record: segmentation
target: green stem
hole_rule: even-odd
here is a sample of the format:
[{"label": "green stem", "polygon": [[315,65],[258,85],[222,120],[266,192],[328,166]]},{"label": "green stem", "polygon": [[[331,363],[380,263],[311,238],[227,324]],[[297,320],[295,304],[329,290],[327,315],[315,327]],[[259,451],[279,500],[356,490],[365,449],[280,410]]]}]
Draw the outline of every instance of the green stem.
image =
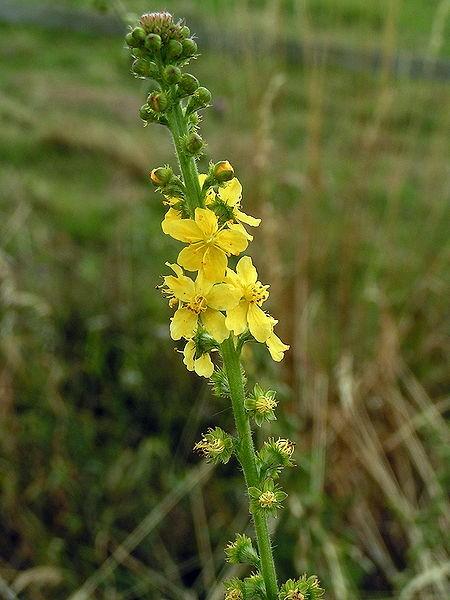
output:
[{"label": "green stem", "polygon": [[188,133],[186,120],[179,102],[176,102],[173,108],[167,116],[175,147],[186,190],[186,204],[191,217],[195,216],[195,208],[204,206],[203,199],[198,177],[198,172],[195,159],[187,154],[183,146],[183,139]]},{"label": "green stem", "polygon": [[[221,351],[228,380],[233,411],[239,439],[239,460],[242,466],[247,487],[258,487],[259,483],[255,452],[249,420],[244,406],[245,394],[238,351],[234,344],[232,336],[221,344]],[[277,580],[266,516],[257,513],[252,513],[261,563],[261,573],[265,583],[267,600],[276,600],[278,593]]]}]

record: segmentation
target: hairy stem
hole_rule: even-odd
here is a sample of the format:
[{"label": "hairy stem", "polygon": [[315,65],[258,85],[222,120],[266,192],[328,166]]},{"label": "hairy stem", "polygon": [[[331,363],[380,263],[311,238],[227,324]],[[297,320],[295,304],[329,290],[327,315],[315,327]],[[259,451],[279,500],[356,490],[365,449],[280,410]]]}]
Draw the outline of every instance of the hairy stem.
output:
[{"label": "hairy stem", "polygon": [[[259,483],[255,453],[249,420],[244,407],[245,395],[238,350],[237,352],[232,336],[220,345],[225,369],[228,379],[231,399],[234,416],[239,439],[239,452],[238,457],[242,467],[247,487],[257,487]],[[261,571],[265,584],[268,600],[276,600],[278,591],[276,574],[266,516],[256,513],[252,513],[261,563]]]},{"label": "hairy stem", "polygon": [[188,133],[186,119],[183,114],[183,110],[178,101],[167,116],[175,147],[186,190],[186,203],[191,217],[194,217],[195,208],[204,206],[200,185],[198,178],[198,173],[195,159],[187,154],[183,144],[183,139]]}]

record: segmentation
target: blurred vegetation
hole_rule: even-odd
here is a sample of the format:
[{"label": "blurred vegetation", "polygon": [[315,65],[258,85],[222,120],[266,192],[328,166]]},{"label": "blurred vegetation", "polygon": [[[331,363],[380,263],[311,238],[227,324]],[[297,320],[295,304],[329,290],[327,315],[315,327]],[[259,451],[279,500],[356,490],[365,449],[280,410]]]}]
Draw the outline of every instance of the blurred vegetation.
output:
[{"label": "blurred vegetation", "polygon": [[[386,598],[448,598],[449,455],[447,355],[449,148],[450,82],[392,77],[388,61],[396,52],[450,58],[448,1],[375,2],[326,0],[237,2],[172,0],[164,3],[121,2],[112,11],[170,9],[178,16],[192,16],[213,33],[214,43],[194,66],[194,74],[213,92],[214,106],[205,115],[204,133],[209,145],[206,158],[230,159],[243,183],[248,211],[265,219],[252,248],[263,280],[271,283],[271,308],[293,349],[278,372],[263,353],[247,356],[251,375],[278,387],[283,409],[278,428],[297,440],[299,467],[288,482],[288,509],[274,526],[277,558],[283,578],[308,570],[319,573],[331,599]],[[186,372],[168,336],[168,310],[156,289],[166,260],[175,256],[177,245],[161,235],[159,223],[164,210],[148,183],[148,169],[174,159],[166,130],[142,127],[136,115],[146,88],[131,78],[120,38],[3,23],[0,27],[0,213],[0,479],[1,485],[0,592],[33,600],[89,597],[109,599],[222,598],[221,580],[235,571],[224,565],[222,545],[248,522],[240,477],[233,464],[213,471],[202,468],[190,449],[202,430],[217,422],[232,428],[230,410],[203,383]],[[309,41],[321,40],[380,50],[382,58],[378,71],[362,73],[331,65],[326,56],[307,51],[301,64],[288,64],[276,41],[285,37]],[[223,45],[220,30],[236,33],[239,46],[231,49]],[[101,2],[66,0],[57,4],[90,9]],[[262,43],[258,53],[247,40],[256,31]]]}]

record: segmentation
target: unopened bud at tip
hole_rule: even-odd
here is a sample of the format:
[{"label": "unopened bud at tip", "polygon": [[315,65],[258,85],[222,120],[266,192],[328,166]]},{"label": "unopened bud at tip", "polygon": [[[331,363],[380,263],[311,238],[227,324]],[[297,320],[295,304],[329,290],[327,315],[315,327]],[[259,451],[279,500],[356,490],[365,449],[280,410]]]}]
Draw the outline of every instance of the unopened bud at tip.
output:
[{"label": "unopened bud at tip", "polygon": [[152,170],[150,174],[150,178],[153,184],[158,187],[162,187],[168,184],[171,180],[173,176],[173,170],[169,167],[159,167]]},{"label": "unopened bud at tip", "polygon": [[234,176],[234,170],[231,164],[227,161],[219,161],[214,165],[213,172],[214,177],[219,183],[223,183],[231,180]]}]

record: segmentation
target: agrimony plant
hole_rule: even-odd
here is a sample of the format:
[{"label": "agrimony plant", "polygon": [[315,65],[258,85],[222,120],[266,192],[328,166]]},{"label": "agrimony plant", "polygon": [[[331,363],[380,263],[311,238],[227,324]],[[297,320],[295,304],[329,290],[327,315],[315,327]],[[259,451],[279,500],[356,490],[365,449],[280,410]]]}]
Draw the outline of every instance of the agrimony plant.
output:
[{"label": "agrimony plant", "polygon": [[198,55],[197,46],[187,26],[166,12],[143,14],[138,25],[127,33],[126,42],[133,56],[132,73],[138,78],[154,80],[154,88],[139,112],[145,125],[156,123],[167,127],[172,135],[180,169],[179,176],[168,165],[152,169],[150,179],[162,194],[163,202],[167,207],[161,231],[184,244],[175,262],[167,264],[169,271],[161,288],[174,312],[169,326],[172,340],[184,340],[183,359],[187,369],[211,380],[214,393],[230,400],[237,430],[230,434],[218,427],[210,428],[194,447],[208,460],[215,463],[226,463],[234,456],[242,467],[247,488],[249,507],[255,529],[256,545],[243,533],[225,547],[226,559],[231,563],[247,563],[254,570],[244,579],[233,578],[225,583],[225,600],[316,600],[324,595],[315,576],[306,576],[278,585],[267,519],[277,514],[287,496],[278,482],[282,469],[293,466],[294,443],[289,440],[270,438],[255,452],[251,428],[274,420],[277,403],[275,393],[256,384],[248,395],[240,357],[243,346],[250,341],[265,344],[273,360],[281,361],[288,346],[273,332],[277,321],[264,310],[263,306],[269,296],[268,287],[259,281],[257,271],[250,256],[241,256],[253,238],[246,227],[258,227],[261,220],[242,212],[242,187],[228,161],[211,162],[207,173],[198,174],[197,161],[204,151],[205,143],[199,133],[200,112],[211,104],[211,93],[183,69]]}]

